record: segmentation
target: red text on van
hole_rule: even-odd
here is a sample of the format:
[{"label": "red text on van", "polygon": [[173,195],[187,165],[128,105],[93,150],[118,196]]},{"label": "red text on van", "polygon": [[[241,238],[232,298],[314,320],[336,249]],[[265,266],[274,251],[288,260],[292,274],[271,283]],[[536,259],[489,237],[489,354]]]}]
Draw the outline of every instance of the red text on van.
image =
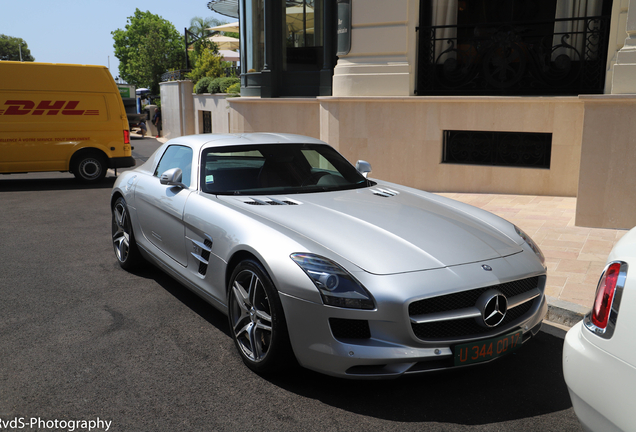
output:
[{"label": "red text on van", "polygon": [[78,105],[80,101],[42,101],[36,106],[36,102],[25,100],[7,100],[4,105],[8,105],[7,110],[0,109],[0,115],[58,115],[61,111],[61,115],[69,116],[90,115],[99,115],[99,110],[81,110],[75,109]]}]

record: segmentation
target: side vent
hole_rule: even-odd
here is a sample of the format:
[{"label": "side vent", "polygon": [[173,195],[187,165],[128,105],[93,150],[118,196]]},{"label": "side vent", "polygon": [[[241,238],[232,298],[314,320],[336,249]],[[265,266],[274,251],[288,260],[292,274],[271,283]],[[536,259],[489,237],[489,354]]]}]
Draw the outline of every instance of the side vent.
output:
[{"label": "side vent", "polygon": [[300,205],[301,203],[297,201],[287,198],[279,199],[268,197],[261,199],[252,197],[245,199],[240,199],[244,204],[253,205],[270,205],[268,206],[275,205]]},{"label": "side vent", "polygon": [[203,243],[193,239],[190,239],[194,250],[191,254],[199,263],[199,267],[198,272],[200,276],[205,276],[207,271],[211,250],[213,243],[211,237],[205,234],[205,238]]},{"label": "side vent", "polygon": [[379,188],[375,188],[377,189],[371,189],[371,192],[375,195],[383,197],[391,197],[395,196],[399,194],[399,192],[389,189]]}]

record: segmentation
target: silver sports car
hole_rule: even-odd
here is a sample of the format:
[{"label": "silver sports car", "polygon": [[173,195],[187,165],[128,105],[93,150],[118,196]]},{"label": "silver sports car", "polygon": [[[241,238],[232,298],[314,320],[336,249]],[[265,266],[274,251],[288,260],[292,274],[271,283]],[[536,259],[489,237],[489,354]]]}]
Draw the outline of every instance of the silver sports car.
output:
[{"label": "silver sports car", "polygon": [[526,234],[512,224],[488,212],[426,192],[367,178],[372,167],[362,160],[354,167],[330,145],[316,139],[296,135],[255,133],[238,135],[203,134],[172,139],[160,147],[143,165],[119,175],[112,191],[112,238],[118,262],[125,269],[131,269],[145,259],[153,263],[227,315],[236,347],[246,365],[258,373],[275,372],[294,360],[304,367],[330,375],[351,378],[380,378],[464,366],[492,360],[513,351],[538,332],[547,308],[544,292],[546,273],[542,252]]}]

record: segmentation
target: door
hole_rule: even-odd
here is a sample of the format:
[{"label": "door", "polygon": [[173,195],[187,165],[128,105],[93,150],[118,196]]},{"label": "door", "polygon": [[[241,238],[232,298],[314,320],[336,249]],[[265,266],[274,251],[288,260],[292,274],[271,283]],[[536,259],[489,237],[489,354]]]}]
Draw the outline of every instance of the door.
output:
[{"label": "door", "polygon": [[[152,176],[144,176],[139,181],[135,190],[138,216],[144,237],[168,256],[183,266],[187,266],[187,257],[185,237],[184,210],[188,198],[192,192],[189,188],[191,181],[191,172],[193,153],[192,149],[186,146],[172,145],[166,149]],[[162,185],[159,180],[162,173],[171,168],[180,168],[183,174],[182,181],[188,188],[173,186]]]}]

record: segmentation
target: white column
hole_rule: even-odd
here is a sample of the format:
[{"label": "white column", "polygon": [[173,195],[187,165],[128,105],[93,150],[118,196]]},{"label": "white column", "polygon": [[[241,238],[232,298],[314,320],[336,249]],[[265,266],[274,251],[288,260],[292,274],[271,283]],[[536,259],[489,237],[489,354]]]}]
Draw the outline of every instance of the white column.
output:
[{"label": "white column", "polygon": [[626,29],[627,37],[623,46],[619,51],[616,58],[616,63],[613,68],[612,88],[611,94],[636,94],[636,0],[622,0],[628,3],[628,8],[626,24]]},{"label": "white column", "polygon": [[340,57],[334,70],[333,83],[333,96],[408,96],[413,94],[415,77],[416,24],[420,1],[408,0],[352,0],[352,15],[351,50],[348,55]]}]

